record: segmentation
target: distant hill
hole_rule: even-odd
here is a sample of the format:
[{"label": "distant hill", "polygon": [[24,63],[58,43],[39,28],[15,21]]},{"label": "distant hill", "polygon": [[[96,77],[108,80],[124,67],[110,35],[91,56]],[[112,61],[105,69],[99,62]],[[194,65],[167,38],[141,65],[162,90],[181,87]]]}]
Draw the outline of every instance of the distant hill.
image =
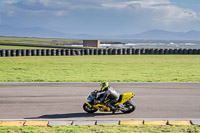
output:
[{"label": "distant hill", "polygon": [[141,39],[158,40],[200,40],[200,31],[196,31],[192,30],[194,31],[184,32],[173,32],[161,30],[157,30],[158,29],[154,30],[150,30],[139,34],[132,34],[116,36],[117,38],[124,39]]},{"label": "distant hill", "polygon": [[28,37],[35,37],[54,38],[59,38],[78,39],[136,39],[155,40],[200,40],[200,31],[196,31],[194,30],[186,32],[174,32],[162,30],[154,29],[156,30],[151,30],[138,34],[133,34],[117,35],[113,35],[105,36],[107,35],[102,35],[80,34],[76,34],[64,33],[51,30],[39,27],[27,28],[18,28],[10,26],[4,25],[0,25],[0,35],[5,36],[9,36]]},{"label": "distant hill", "polygon": [[56,38],[60,38],[68,36],[65,34],[67,33],[63,33],[50,30],[38,27],[28,28],[20,28],[4,25],[0,25],[0,35],[7,36],[11,36],[26,37],[41,37]]}]

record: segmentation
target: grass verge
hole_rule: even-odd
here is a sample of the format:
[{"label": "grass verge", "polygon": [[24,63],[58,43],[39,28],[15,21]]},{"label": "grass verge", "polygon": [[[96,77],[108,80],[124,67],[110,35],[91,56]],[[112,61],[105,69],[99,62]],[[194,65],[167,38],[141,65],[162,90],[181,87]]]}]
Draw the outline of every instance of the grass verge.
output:
[{"label": "grass verge", "polygon": [[156,126],[150,125],[134,126],[124,125],[112,126],[96,125],[93,125],[89,126],[61,126],[43,127],[35,127],[31,126],[23,127],[0,127],[0,132],[3,133],[56,133],[54,132],[59,133],[124,133],[143,132],[141,133],[148,132],[158,133],[163,132],[176,132],[181,133],[179,132],[190,133],[196,133],[200,132],[200,126],[172,126],[168,125],[164,126]]},{"label": "grass verge", "polygon": [[78,43],[82,43],[82,40],[78,40],[66,39],[50,38],[43,38],[27,37],[14,37],[0,36],[0,44],[4,44],[6,43],[10,44],[14,43],[18,44],[16,43],[22,44],[20,43],[25,44],[33,44],[31,45],[36,44],[55,44],[53,45],[58,44],[69,44]]},{"label": "grass verge", "polygon": [[111,82],[200,82],[200,55],[118,55],[111,55],[107,56],[69,56],[47,57],[4,57],[0,58],[0,82],[98,82],[104,80]]},{"label": "grass verge", "polygon": [[[0,49],[51,49],[53,48],[49,48],[37,47],[31,47],[17,46],[10,46],[4,45],[0,45]],[[54,49],[55,49],[55,48],[54,47]]]}]

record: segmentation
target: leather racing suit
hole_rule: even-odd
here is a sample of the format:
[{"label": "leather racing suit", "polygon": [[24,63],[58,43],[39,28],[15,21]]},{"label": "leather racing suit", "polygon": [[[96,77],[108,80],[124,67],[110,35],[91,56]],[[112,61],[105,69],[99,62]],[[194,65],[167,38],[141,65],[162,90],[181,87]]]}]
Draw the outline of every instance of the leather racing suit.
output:
[{"label": "leather racing suit", "polygon": [[106,105],[106,106],[110,107],[112,111],[116,109],[114,105],[119,99],[120,95],[120,93],[119,93],[111,87],[109,86],[106,88],[105,89],[103,92],[104,92],[103,97],[99,100],[102,102],[106,101],[106,100],[110,99],[111,100],[107,102]]}]

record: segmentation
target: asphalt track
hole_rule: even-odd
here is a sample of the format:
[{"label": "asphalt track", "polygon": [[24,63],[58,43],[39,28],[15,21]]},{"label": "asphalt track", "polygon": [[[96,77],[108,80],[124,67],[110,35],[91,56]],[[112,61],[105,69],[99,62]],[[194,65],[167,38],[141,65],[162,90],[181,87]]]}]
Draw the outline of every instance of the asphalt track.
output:
[{"label": "asphalt track", "polygon": [[137,107],[136,108],[135,112],[128,114],[123,114],[119,112],[115,114],[98,112],[93,114],[89,114],[85,112],[82,108],[82,106],[90,92],[96,89],[100,89],[99,83],[0,83],[0,119],[45,119],[68,120],[78,120],[107,119],[127,119],[134,118],[136,119],[145,118],[149,119],[154,118],[160,119],[164,118],[187,119],[187,118],[198,119],[200,118],[200,83],[110,83],[110,85],[120,92],[133,92],[136,94],[135,101]]}]

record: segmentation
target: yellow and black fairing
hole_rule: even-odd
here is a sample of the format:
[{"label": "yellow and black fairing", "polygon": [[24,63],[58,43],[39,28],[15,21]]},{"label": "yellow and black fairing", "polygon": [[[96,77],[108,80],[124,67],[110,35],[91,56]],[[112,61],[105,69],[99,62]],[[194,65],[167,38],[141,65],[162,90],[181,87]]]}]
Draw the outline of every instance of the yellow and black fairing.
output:
[{"label": "yellow and black fairing", "polygon": [[[110,108],[105,105],[103,105],[106,104],[109,100],[110,102],[110,99],[106,100],[108,101],[104,101],[104,103],[104,104],[102,104],[99,103],[95,105],[91,105],[90,103],[86,102],[86,105],[87,103],[90,108],[92,107],[102,112],[109,112],[112,110]],[[118,101],[115,105],[116,106],[120,104],[124,103],[130,99],[134,97],[134,93],[122,93],[124,94],[120,95],[120,97]]]},{"label": "yellow and black fairing", "polygon": [[123,93],[123,95],[120,95],[120,99],[119,100],[115,105],[115,106],[120,104],[124,103],[134,97],[136,95],[133,93]]}]

